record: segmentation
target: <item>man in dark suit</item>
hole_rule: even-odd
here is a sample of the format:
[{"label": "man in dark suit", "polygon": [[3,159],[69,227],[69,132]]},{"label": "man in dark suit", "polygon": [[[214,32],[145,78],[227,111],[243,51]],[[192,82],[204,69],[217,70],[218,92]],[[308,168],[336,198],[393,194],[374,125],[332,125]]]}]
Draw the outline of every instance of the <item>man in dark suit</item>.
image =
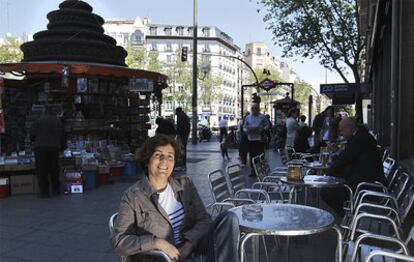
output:
[{"label": "man in dark suit", "polygon": [[50,198],[49,185],[49,177],[52,185],[52,194],[59,194],[59,152],[64,150],[66,147],[66,140],[63,126],[55,111],[51,107],[47,107],[43,116],[38,119],[32,126],[31,131],[31,138],[34,143],[36,169],[36,173],[38,177],[39,189],[39,198]]},{"label": "man in dark suit", "polygon": [[[376,140],[371,136],[366,128],[362,126],[359,126],[354,118],[345,118],[339,122],[339,132],[348,142],[346,148],[341,152],[339,154],[327,170],[327,174],[331,176],[341,177],[345,179],[346,182],[354,191],[360,182],[371,182],[378,181],[386,185],[386,180],[383,173],[383,166],[380,153],[377,147]],[[334,190],[323,190],[322,197],[328,205],[332,207],[339,215],[343,215],[343,203],[348,197],[346,190],[332,189]]]},{"label": "man in dark suit", "polygon": [[175,167],[177,171],[186,171],[186,167],[187,157],[186,149],[190,131],[191,129],[191,125],[189,117],[186,114],[181,107],[177,107],[175,112],[176,112],[177,117],[176,130],[177,138],[179,138],[183,146],[183,155],[182,160],[179,167]]}]

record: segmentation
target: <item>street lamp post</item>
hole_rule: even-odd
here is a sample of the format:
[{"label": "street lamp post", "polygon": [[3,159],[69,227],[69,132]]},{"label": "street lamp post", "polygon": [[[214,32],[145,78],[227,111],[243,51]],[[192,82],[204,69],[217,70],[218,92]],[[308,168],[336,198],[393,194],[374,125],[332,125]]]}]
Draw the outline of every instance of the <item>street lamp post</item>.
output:
[{"label": "street lamp post", "polygon": [[197,35],[198,31],[197,18],[197,0],[193,0],[193,63],[192,61],[193,69],[193,77],[192,82],[193,86],[192,107],[192,144],[197,144],[197,128],[198,120],[197,99],[197,95],[198,97],[197,90]]}]

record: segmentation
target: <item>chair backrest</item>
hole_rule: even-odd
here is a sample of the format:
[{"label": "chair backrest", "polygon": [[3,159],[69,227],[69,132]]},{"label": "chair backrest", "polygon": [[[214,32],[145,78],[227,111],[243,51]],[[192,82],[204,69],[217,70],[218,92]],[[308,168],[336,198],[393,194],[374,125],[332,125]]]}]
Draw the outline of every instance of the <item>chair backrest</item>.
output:
[{"label": "chair backrest", "polygon": [[[154,256],[162,258],[164,262],[172,262],[172,261],[168,256],[167,254],[162,251],[156,250],[149,250],[151,251],[143,252],[142,255],[149,256]],[[114,224],[116,219],[118,215],[118,212],[115,212],[110,218],[108,224],[109,229],[111,237],[114,235]],[[132,261],[129,256],[119,256],[119,261],[122,262],[127,262]],[[155,260],[158,261],[160,260]]]},{"label": "chair backrest", "polygon": [[246,188],[246,185],[244,176],[242,176],[241,171],[241,166],[238,164],[228,164],[226,168],[226,174],[230,183],[230,187],[232,195],[236,192],[241,189]]},{"label": "chair backrest", "polygon": [[289,160],[293,159],[294,154],[296,153],[294,148],[292,147],[286,147],[286,150],[287,156]]},{"label": "chair backrest", "polygon": [[395,173],[393,178],[388,187],[388,192],[396,198],[399,203],[401,199],[401,198],[404,193],[404,192],[411,182],[412,185],[411,177],[408,173],[404,171],[400,168],[398,168]]},{"label": "chair backrest", "polygon": [[410,230],[408,235],[404,243],[407,248],[409,248],[410,251],[411,243],[414,242],[414,225],[413,225]]},{"label": "chair backrest", "polygon": [[388,156],[390,151],[390,148],[385,148],[382,155],[382,160],[385,161],[385,160]]},{"label": "chair backrest", "polygon": [[256,156],[252,158],[252,162],[253,168],[257,176],[259,176],[259,173],[262,172],[260,162],[261,162],[261,158],[259,154],[258,156]]},{"label": "chair backrest", "polygon": [[389,177],[392,172],[396,162],[393,158],[389,157],[387,157],[383,162],[384,175],[387,179],[389,181],[393,178]]},{"label": "chair backrest", "polygon": [[265,154],[263,153],[253,158],[252,161],[253,167],[259,181],[263,181],[263,178],[269,175],[270,175],[271,171],[269,166],[265,158]]},{"label": "chair backrest", "polygon": [[408,215],[409,215],[414,203],[414,183],[411,183],[406,190],[405,190],[403,195],[402,196],[401,205],[400,203],[399,211],[402,223],[403,222],[404,222]]},{"label": "chair backrest", "polygon": [[118,214],[118,212],[115,213],[110,217],[108,225],[111,236],[115,235],[114,234],[114,223]]},{"label": "chair backrest", "polygon": [[284,164],[284,165],[290,160],[287,155],[287,154],[284,149],[278,149],[278,152],[280,156],[282,164]]},{"label": "chair backrest", "polygon": [[228,183],[227,179],[222,170],[218,169],[213,171],[208,174],[208,179],[211,192],[214,202],[222,202],[226,199],[231,197],[231,192]]}]

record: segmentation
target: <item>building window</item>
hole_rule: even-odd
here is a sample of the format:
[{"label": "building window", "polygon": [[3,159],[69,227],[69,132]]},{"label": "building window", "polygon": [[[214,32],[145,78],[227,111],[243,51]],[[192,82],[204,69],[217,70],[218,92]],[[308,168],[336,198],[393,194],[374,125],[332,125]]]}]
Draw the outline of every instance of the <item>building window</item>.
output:
[{"label": "building window", "polygon": [[261,48],[256,48],[256,53],[257,55],[261,55]]},{"label": "building window", "polygon": [[184,28],[180,26],[181,27],[177,27],[176,29],[177,33],[177,35],[182,36],[184,35]]},{"label": "building window", "polygon": [[187,32],[188,30],[188,35],[193,35],[193,27],[188,27]]},{"label": "building window", "polygon": [[166,60],[167,64],[171,64],[172,62],[172,56],[171,55],[167,55],[166,58]]},{"label": "building window", "polygon": [[172,111],[173,107],[173,105],[172,101],[167,101],[166,106],[167,111]]},{"label": "building window", "polygon": [[166,46],[166,51],[172,51],[172,47],[171,43],[167,43]]},{"label": "building window", "polygon": [[203,52],[210,52],[210,49],[209,44],[205,44],[203,50]]},{"label": "building window", "polygon": [[167,27],[164,29],[165,35],[171,36],[172,34],[172,28],[171,27]]},{"label": "building window", "polygon": [[151,51],[156,51],[157,50],[157,46],[156,43],[151,43]]},{"label": "building window", "polygon": [[202,29],[203,35],[203,36],[208,37],[210,37],[210,28],[206,27]]},{"label": "building window", "polygon": [[122,33],[123,43],[124,46],[127,46],[129,41],[129,34],[127,33]]},{"label": "building window", "polygon": [[131,44],[134,45],[142,45],[144,41],[143,40],[143,35],[141,31],[137,30],[131,35]]},{"label": "building window", "polygon": [[157,35],[157,27],[150,27],[150,34],[153,35]]}]

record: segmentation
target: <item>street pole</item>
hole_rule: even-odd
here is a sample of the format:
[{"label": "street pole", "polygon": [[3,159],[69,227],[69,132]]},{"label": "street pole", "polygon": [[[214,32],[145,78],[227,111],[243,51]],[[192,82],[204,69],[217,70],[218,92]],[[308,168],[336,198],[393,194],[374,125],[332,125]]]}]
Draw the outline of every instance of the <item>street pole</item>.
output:
[{"label": "street pole", "polygon": [[313,126],[312,125],[312,113],[313,97],[311,93],[308,97],[308,119],[309,127]]},{"label": "street pole", "polygon": [[391,42],[391,60],[390,64],[391,68],[391,72],[390,83],[391,83],[390,94],[390,154],[394,159],[398,160],[399,156],[398,115],[399,104],[398,103],[398,94],[400,75],[399,61],[400,55],[400,31],[399,29],[401,25],[400,22],[400,2],[401,1],[397,0],[392,1]]},{"label": "street pole", "polygon": [[193,85],[192,109],[192,144],[197,144],[197,124],[198,120],[197,99],[197,95],[198,97],[197,90],[197,35],[198,31],[197,20],[197,0],[193,0],[193,63],[192,61],[193,67],[193,77],[192,81]]}]

